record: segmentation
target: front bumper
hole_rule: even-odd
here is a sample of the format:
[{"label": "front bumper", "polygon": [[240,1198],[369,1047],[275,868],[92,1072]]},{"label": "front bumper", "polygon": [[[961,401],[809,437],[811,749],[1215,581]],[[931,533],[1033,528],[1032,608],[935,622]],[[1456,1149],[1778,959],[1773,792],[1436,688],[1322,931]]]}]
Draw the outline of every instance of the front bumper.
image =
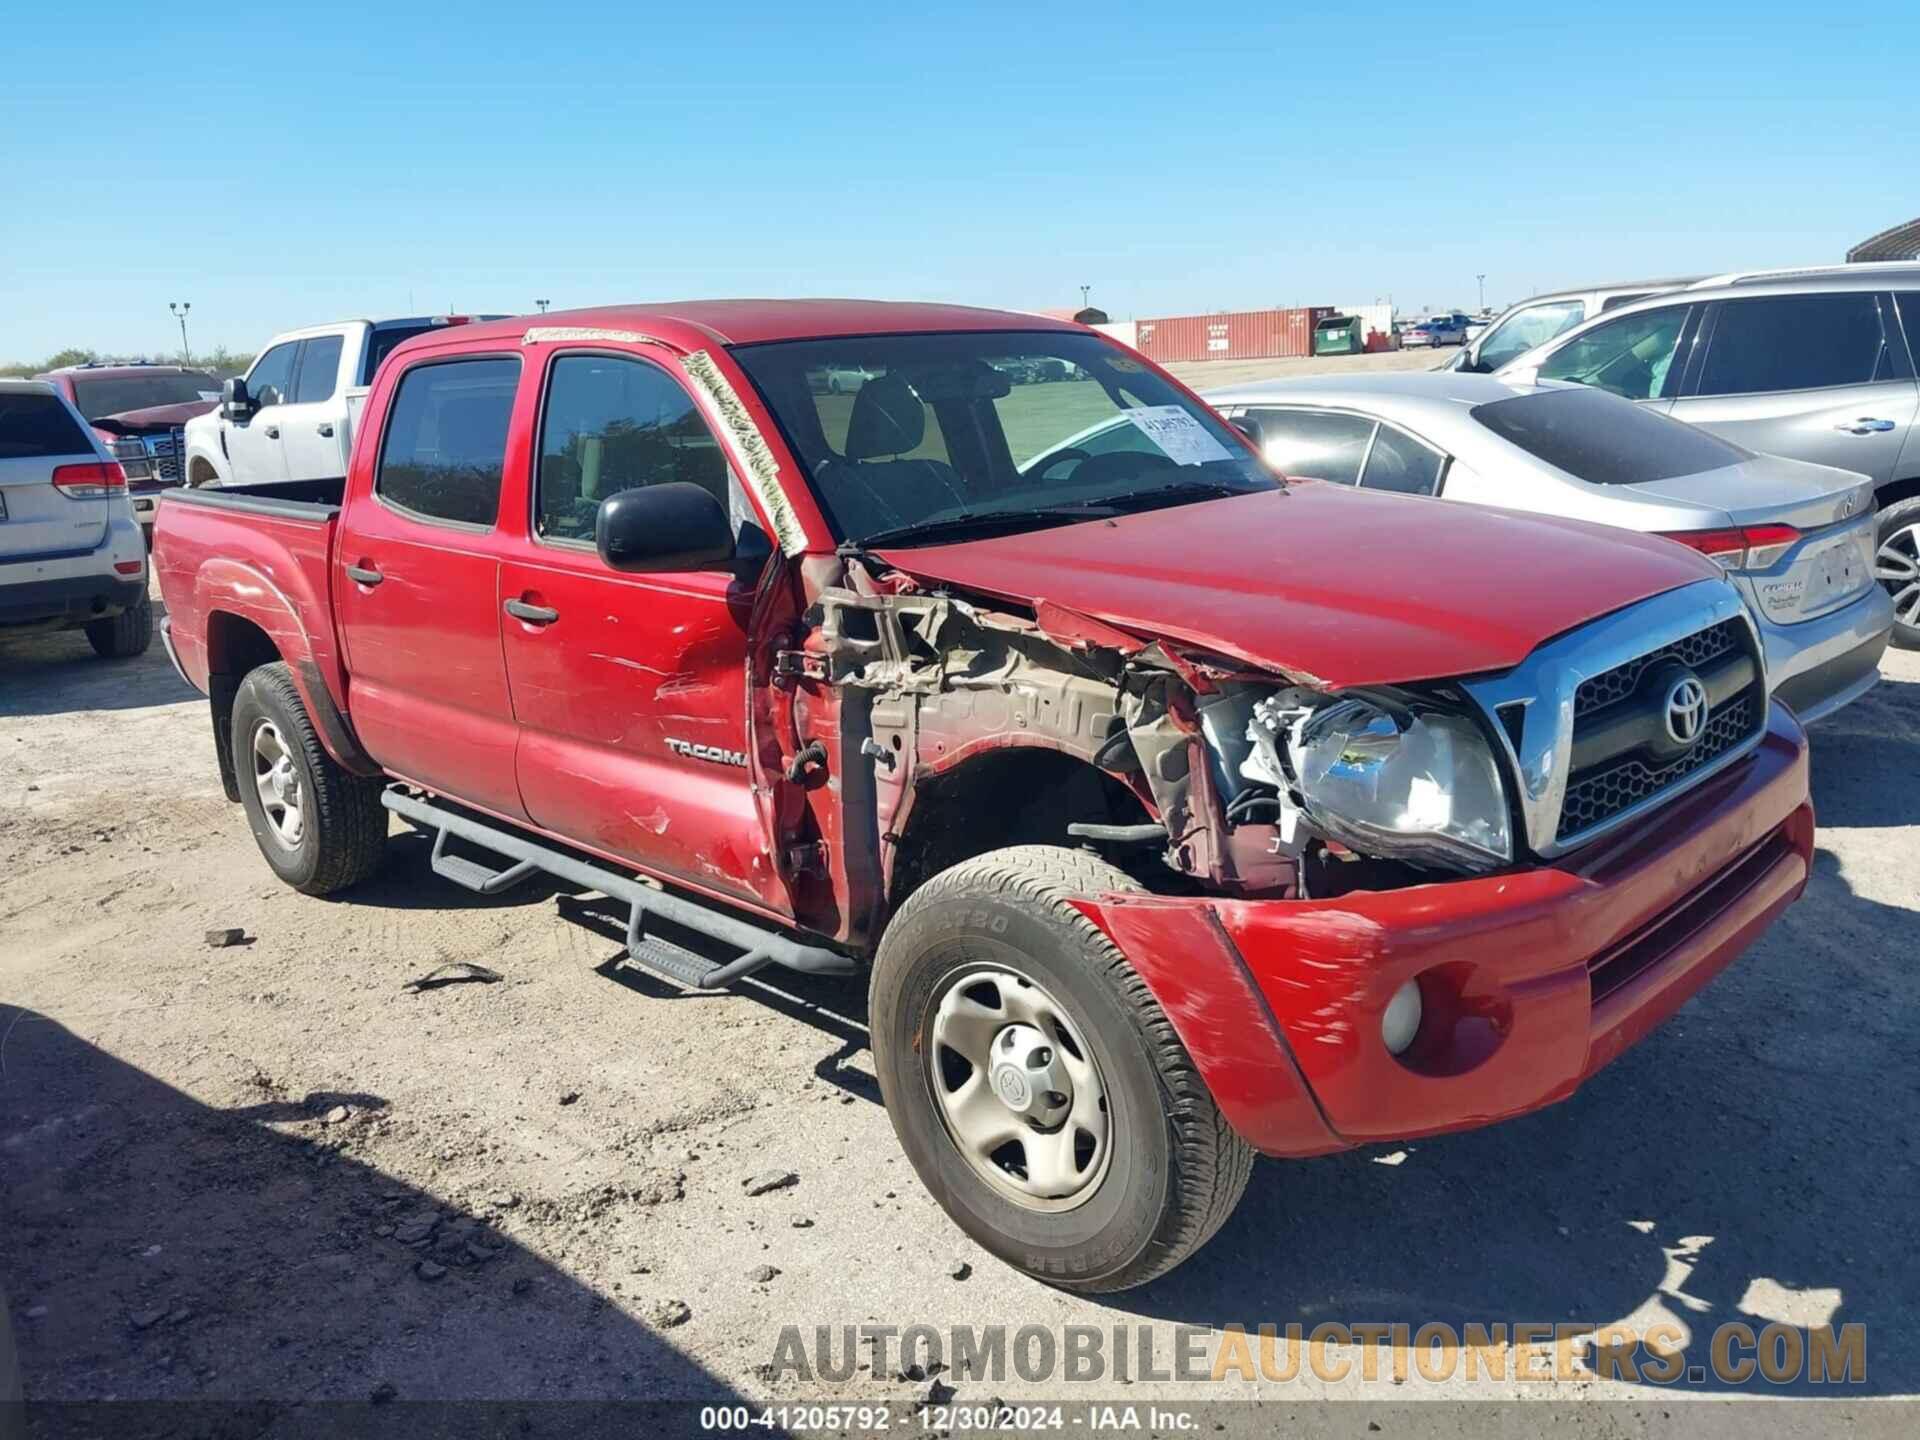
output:
[{"label": "front bumper", "polygon": [[[1785,707],[1774,705],[1761,744],[1748,758],[1640,822],[1549,865],[1499,875],[1321,900],[1254,901],[1111,895],[1078,902],[1134,962],[1167,1013],[1229,1122],[1254,1147],[1269,1154],[1300,1156],[1478,1126],[1554,1103],[1658,1025],[1753,942],[1805,888],[1814,834],[1804,733]],[[1396,1058],[1381,1041],[1381,1018],[1392,995],[1408,980],[1418,980],[1426,1013],[1414,1045]]]}]

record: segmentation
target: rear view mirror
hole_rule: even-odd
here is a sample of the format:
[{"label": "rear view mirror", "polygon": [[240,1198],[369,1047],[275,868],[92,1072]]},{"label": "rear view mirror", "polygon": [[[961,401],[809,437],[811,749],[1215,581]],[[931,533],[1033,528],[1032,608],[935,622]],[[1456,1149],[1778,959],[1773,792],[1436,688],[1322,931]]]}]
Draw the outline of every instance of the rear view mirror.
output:
[{"label": "rear view mirror", "polygon": [[221,413],[228,420],[241,420],[252,414],[256,407],[243,378],[234,377],[226,380],[222,386]]},{"label": "rear view mirror", "polygon": [[595,540],[600,557],[610,568],[631,573],[700,570],[724,565],[734,558],[735,536],[726,510],[709,491],[689,482],[670,482],[621,492],[602,500],[596,513]]}]

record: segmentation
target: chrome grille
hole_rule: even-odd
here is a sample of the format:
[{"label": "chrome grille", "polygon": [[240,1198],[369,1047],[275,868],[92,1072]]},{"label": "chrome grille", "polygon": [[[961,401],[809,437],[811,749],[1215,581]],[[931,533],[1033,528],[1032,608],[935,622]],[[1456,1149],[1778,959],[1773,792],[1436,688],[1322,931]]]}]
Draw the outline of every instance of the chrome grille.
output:
[{"label": "chrome grille", "polygon": [[1556,837],[1563,841],[1595,826],[1711,763],[1746,740],[1755,730],[1756,697],[1751,690],[1713,709],[1698,740],[1685,755],[1663,767],[1653,768],[1638,759],[1629,759],[1601,768],[1568,784]]},{"label": "chrome grille", "polygon": [[1575,721],[1631,694],[1648,667],[1666,658],[1675,658],[1695,670],[1741,646],[1746,632],[1742,621],[1728,620],[1702,630],[1586,680],[1577,687],[1575,698]]}]

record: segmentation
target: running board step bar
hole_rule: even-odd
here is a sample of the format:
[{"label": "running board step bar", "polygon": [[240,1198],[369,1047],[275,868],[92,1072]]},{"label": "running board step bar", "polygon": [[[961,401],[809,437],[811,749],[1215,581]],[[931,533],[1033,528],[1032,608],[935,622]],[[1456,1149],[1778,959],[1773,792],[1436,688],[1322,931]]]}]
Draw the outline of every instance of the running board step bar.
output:
[{"label": "running board step bar", "polygon": [[[569,854],[394,786],[382,792],[382,805],[420,828],[436,832],[431,868],[438,874],[479,894],[496,894],[538,873],[549,874],[629,904],[628,957],[639,967],[695,990],[715,990],[771,964],[815,974],[852,975],[859,969],[852,958],[833,950],[805,943],[750,920],[659,889],[640,880]],[[649,916],[713,940],[738,952],[737,958],[718,962],[646,929]],[[504,856],[512,863],[498,870],[445,851],[450,836]]]}]

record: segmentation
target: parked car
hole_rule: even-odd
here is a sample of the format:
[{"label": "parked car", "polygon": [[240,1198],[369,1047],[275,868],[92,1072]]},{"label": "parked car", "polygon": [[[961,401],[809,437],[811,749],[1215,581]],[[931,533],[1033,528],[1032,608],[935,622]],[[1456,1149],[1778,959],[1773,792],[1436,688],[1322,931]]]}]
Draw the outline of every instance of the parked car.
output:
[{"label": "parked car", "polygon": [[1205,395],[1223,414],[1257,431],[1267,461],[1287,474],[1600,522],[1677,540],[1715,559],[1738,587],[1761,631],[1772,692],[1809,724],[1859,697],[1874,685],[1895,616],[1888,598],[1873,582],[1874,520],[1871,484],[1853,472],[1761,454],[1595,390],[1567,384],[1517,385],[1496,377],[1438,372],[1400,373],[1250,383]]},{"label": "parked car", "polygon": [[1701,278],[1694,276],[1615,283],[1538,295],[1512,305],[1476,333],[1469,333],[1467,345],[1442,368],[1490,374],[1512,359],[1589,319],[1651,295],[1683,288]]},{"label": "parked car", "polygon": [[438,329],[466,324],[473,316],[441,316],[340,322],[276,335],[255,359],[245,376],[226,381],[218,405],[185,425],[186,484],[195,487],[306,481],[344,475],[355,420],[379,364],[403,341]]},{"label": "parked car", "polygon": [[[1803,732],[1765,693],[1759,637],[1738,589],[1702,554],[1600,526],[1276,478],[1244,437],[1153,363],[1099,334],[1030,316],[914,303],[721,301],[589,311],[433,332],[403,344],[376,373],[344,480],[170,493],[155,538],[171,655],[208,696],[221,774],[275,873],[305,894],[342,890],[379,868],[392,813],[434,836],[433,869],[484,894],[546,872],[628,905],[628,963],[698,990],[774,965],[869,978],[869,1024],[882,1097],[910,1162],[958,1225],[1014,1267],[1071,1290],[1122,1290],[1169,1270],[1225,1222],[1259,1152],[1297,1157],[1479,1125],[1561,1100],[1724,968],[1805,887],[1814,837]],[[997,363],[1010,355],[1088,373],[1081,384],[1015,383]],[[821,370],[869,373],[847,408],[810,383]],[[1123,424],[1096,453],[1071,442],[1102,407]]]},{"label": "parked car", "polygon": [[1920,355],[1920,262],[1727,274],[1639,302],[1573,329],[1509,362],[1499,373],[1522,384],[1533,378],[1574,380],[1613,392],[1717,433],[1747,448],[1856,471],[1872,479],[1879,508],[1876,572],[1897,610],[1893,644],[1920,650]]},{"label": "parked car", "polygon": [[120,659],[143,653],[151,642],[153,615],[147,592],[146,546],[128,498],[126,477],[79,412],[56,388],[44,382],[0,379],[0,634],[81,628],[98,655]]},{"label": "parked car", "polygon": [[123,467],[134,512],[150,541],[158,492],[182,483],[183,427],[188,420],[214,409],[222,383],[210,373],[172,365],[91,363],[49,371],[34,378],[48,383],[74,405],[101,438],[110,453]]}]

